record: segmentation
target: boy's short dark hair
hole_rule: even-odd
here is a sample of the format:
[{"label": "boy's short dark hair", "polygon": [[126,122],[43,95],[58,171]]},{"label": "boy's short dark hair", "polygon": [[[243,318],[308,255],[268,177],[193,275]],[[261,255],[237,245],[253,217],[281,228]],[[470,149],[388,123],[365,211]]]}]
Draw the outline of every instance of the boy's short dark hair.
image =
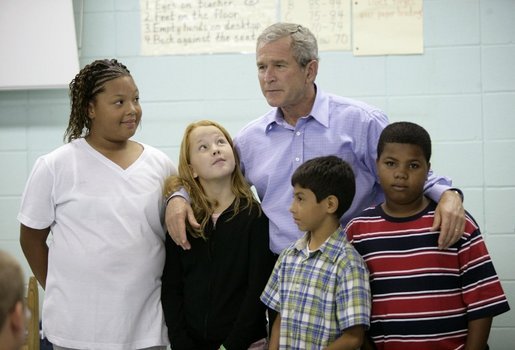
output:
[{"label": "boy's short dark hair", "polygon": [[317,203],[331,195],[336,196],[339,204],[336,213],[339,219],[350,207],[355,194],[355,179],[353,171],[350,165],[338,157],[334,156],[325,156],[311,159],[305,162],[300,166],[296,170],[292,176],[291,182],[292,186],[296,185],[310,190],[316,195]]},{"label": "boy's short dark hair", "polygon": [[384,149],[385,143],[396,143],[417,145],[421,148],[425,158],[428,163],[430,162],[431,152],[431,139],[429,133],[424,128],[417,124],[404,121],[402,122],[396,122],[388,125],[382,132],[379,139],[377,149],[377,158],[380,157]]}]

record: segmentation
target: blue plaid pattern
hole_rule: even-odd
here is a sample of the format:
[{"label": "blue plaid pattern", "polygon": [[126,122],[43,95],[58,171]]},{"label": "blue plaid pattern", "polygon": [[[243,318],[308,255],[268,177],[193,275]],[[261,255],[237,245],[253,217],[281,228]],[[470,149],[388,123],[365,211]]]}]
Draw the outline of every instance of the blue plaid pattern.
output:
[{"label": "blue plaid pattern", "polygon": [[308,255],[307,248],[309,233],[306,234],[293,245],[282,252],[261,297],[263,303],[281,314],[280,349],[319,349],[328,345],[341,336],[346,328],[357,325],[369,326],[371,302],[368,271],[362,258],[348,241],[341,227],[327,239],[320,248]]}]

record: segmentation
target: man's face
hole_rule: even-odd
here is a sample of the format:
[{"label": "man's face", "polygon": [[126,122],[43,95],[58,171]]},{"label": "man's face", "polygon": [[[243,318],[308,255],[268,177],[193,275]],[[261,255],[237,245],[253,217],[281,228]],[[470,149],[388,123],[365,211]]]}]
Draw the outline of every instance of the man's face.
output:
[{"label": "man's face", "polygon": [[301,67],[294,58],[291,48],[291,37],[287,36],[275,41],[259,45],[257,49],[256,59],[258,71],[258,78],[262,92],[268,103],[271,107],[288,108],[293,108],[303,102],[307,91],[312,85],[314,78],[310,76],[310,65],[317,63],[314,61],[310,62],[306,67]]}]

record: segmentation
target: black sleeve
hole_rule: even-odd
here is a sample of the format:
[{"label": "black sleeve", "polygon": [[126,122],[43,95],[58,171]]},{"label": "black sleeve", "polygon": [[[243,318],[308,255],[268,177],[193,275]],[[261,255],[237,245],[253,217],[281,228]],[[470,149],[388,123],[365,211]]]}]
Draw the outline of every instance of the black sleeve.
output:
[{"label": "black sleeve", "polygon": [[168,334],[172,349],[177,350],[192,350],[196,349],[196,345],[193,339],[189,336],[186,321],[184,317],[183,304],[183,280],[180,256],[182,248],[176,245],[167,232],[165,241],[166,253],[166,259],[162,277],[162,286],[161,297],[164,316],[168,330]]}]

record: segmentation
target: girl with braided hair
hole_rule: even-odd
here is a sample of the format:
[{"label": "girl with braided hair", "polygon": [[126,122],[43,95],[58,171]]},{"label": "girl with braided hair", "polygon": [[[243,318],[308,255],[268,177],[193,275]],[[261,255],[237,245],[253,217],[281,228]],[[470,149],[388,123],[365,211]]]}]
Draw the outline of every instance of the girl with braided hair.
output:
[{"label": "girl with braided hair", "polygon": [[[162,192],[165,178],[176,173],[175,166],[165,154],[155,148],[132,140],[142,116],[138,89],[127,67],[115,59],[95,61],[85,66],[70,83],[71,113],[65,135],[66,144],[38,159],[27,182],[18,216],[21,225],[20,240],[23,251],[34,274],[45,290],[42,314],[44,334],[54,345],[54,349],[165,349],[168,342],[160,300],[162,272],[165,260]],[[47,242],[50,231],[52,239]]]}]

